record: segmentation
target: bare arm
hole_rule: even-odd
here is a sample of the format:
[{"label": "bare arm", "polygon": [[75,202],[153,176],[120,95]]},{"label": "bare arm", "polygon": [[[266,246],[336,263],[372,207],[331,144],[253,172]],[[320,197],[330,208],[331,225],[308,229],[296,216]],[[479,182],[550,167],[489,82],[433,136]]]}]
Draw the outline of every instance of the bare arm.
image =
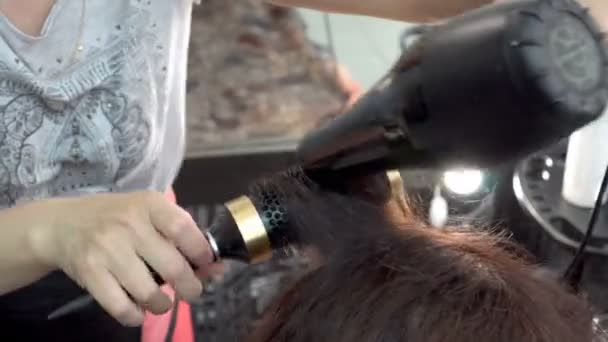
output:
[{"label": "bare arm", "polygon": [[42,217],[49,221],[53,220],[53,216],[44,214],[45,209],[43,203],[36,203],[9,209],[0,210],[0,275],[0,295],[7,293],[32,283],[49,273],[56,268],[46,264],[40,259],[36,257],[30,239],[33,232],[39,229],[44,225]]},{"label": "bare arm", "polygon": [[[414,22],[426,22],[438,20],[453,16],[494,2],[505,2],[511,0],[267,0],[267,2],[279,5],[294,6],[339,13],[358,14]],[[590,8],[604,30],[608,30],[608,0],[578,0],[584,5]]]},{"label": "bare arm", "polygon": [[279,5],[294,6],[320,10],[332,12],[365,15],[385,18],[413,22],[429,22],[445,18],[459,14],[468,10],[474,9],[492,2],[492,0],[268,0],[268,2]]}]

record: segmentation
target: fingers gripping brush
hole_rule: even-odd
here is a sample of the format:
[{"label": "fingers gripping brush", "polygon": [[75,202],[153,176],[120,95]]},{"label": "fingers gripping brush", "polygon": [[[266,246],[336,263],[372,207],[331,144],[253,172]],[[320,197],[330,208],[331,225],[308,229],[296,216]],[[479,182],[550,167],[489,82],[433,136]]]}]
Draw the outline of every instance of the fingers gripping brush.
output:
[{"label": "fingers gripping brush", "polygon": [[[216,262],[226,258],[252,264],[259,263],[269,260],[272,256],[274,251],[284,250],[290,241],[296,240],[291,236],[289,228],[287,210],[277,195],[271,191],[266,191],[257,196],[242,196],[224,204],[213,223],[205,234],[210,245]],[[88,294],[70,302],[53,311],[47,318],[53,320],[79,311],[95,302],[94,298]],[[156,272],[151,271],[157,284],[164,284],[165,282]]]}]

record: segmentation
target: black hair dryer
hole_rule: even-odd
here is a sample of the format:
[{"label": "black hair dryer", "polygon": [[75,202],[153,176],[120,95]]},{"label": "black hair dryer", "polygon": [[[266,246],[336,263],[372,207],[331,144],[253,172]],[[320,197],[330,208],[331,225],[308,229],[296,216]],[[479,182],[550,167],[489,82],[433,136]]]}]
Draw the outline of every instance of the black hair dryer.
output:
[{"label": "black hair dryer", "polygon": [[366,95],[347,113],[304,137],[298,149],[298,161],[309,170],[327,171],[358,170],[365,173],[377,170],[407,167],[489,167],[502,162],[514,161],[556,142],[599,117],[605,108],[608,97],[608,58],[602,35],[588,11],[575,1],[561,0],[522,0],[487,6],[454,18],[447,22],[424,29],[416,42],[407,48],[385,81]]}]

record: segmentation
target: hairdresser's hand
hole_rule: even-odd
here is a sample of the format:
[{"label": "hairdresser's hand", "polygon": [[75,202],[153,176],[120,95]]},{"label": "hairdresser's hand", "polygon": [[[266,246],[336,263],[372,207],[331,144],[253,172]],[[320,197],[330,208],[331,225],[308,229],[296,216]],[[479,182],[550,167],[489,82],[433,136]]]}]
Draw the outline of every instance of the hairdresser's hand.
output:
[{"label": "hairdresser's hand", "polygon": [[62,270],[89,292],[107,312],[124,324],[134,326],[142,323],[145,310],[158,314],[168,311],[172,305],[172,300],[166,296],[155,282],[146,265],[150,265],[167,283],[172,285],[180,297],[189,300],[197,298],[202,293],[202,285],[188,261],[203,271],[212,262],[212,253],[206,239],[188,213],[158,193],[135,193],[131,194],[106,194],[74,199],[51,200],[41,209],[49,212],[40,213],[41,217],[52,217],[53,221],[36,231],[33,237],[35,253],[46,263]]}]

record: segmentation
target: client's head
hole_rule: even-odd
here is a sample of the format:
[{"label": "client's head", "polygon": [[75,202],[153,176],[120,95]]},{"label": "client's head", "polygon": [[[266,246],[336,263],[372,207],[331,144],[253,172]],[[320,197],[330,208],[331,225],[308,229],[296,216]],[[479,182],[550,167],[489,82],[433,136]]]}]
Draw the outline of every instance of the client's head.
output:
[{"label": "client's head", "polygon": [[303,244],[314,248],[321,257],[315,266],[278,298],[258,325],[251,340],[255,342],[299,342],[303,341],[362,342],[372,341],[383,342],[475,342],[479,341],[532,342],[593,342],[592,311],[583,300],[563,287],[558,281],[524,258],[524,254],[501,237],[477,230],[456,229],[440,230],[429,228],[420,220],[410,216],[398,221],[388,216],[383,196],[370,196],[376,192],[362,183],[336,191],[320,187],[295,170],[259,184],[259,191],[271,190],[279,194],[289,209],[290,221]]}]

